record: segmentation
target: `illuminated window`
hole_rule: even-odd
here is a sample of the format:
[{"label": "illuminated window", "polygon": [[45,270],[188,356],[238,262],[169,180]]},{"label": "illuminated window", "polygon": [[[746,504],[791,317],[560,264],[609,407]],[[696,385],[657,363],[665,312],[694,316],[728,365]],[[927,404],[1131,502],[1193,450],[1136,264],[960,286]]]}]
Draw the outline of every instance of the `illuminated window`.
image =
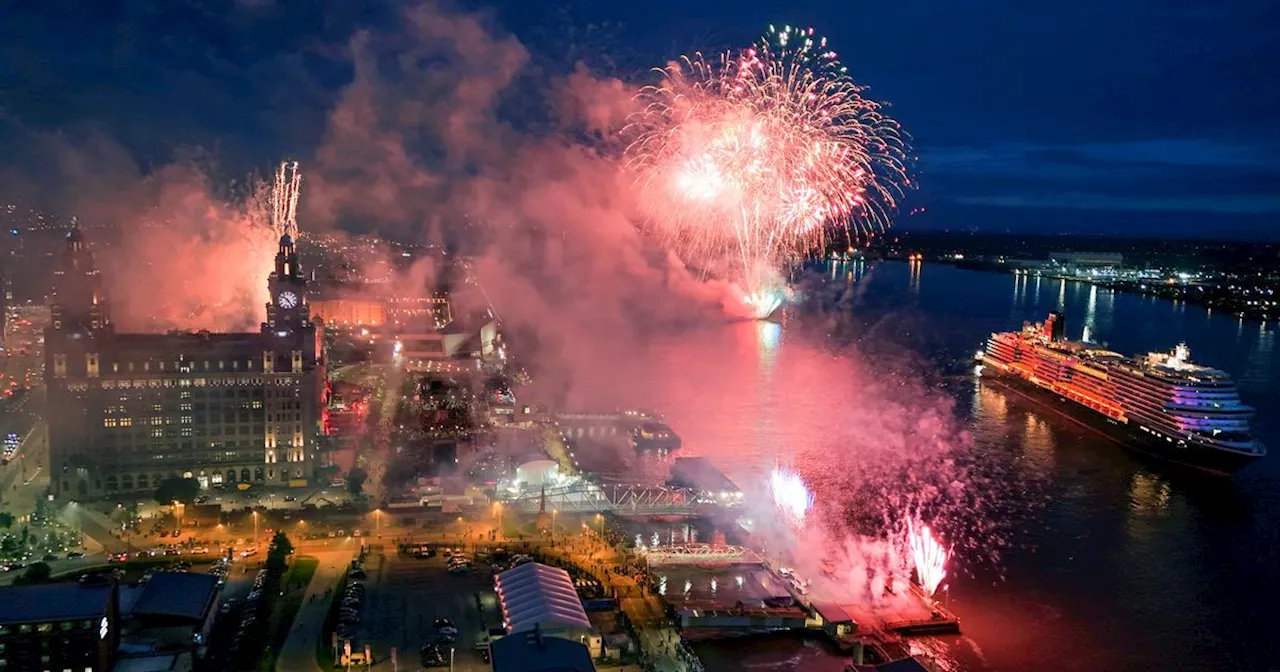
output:
[{"label": "illuminated window", "polygon": [[104,418],[104,427],[118,427],[118,422],[116,418]]},{"label": "illuminated window", "polygon": [[119,420],[120,426],[123,427],[131,427],[133,421],[128,417],[124,417]]}]

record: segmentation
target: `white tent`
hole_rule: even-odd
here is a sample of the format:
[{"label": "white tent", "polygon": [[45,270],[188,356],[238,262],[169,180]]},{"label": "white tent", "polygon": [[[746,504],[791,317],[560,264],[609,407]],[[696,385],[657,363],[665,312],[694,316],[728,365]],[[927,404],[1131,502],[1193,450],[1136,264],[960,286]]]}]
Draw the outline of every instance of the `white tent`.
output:
[{"label": "white tent", "polygon": [[506,630],[512,634],[538,629],[548,635],[584,642],[594,655],[599,655],[600,639],[589,620],[571,579],[566,571],[538,563],[529,562],[495,576],[495,581]]}]

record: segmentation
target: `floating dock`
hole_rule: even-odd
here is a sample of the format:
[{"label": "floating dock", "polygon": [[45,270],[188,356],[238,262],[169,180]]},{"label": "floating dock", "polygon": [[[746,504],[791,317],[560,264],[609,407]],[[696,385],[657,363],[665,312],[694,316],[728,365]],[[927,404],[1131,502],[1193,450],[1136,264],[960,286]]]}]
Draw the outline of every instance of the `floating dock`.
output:
[{"label": "floating dock", "polygon": [[840,648],[848,650],[858,638],[868,635],[924,636],[960,633],[959,618],[928,596],[916,584],[908,583],[906,589],[896,594],[888,594],[874,601],[858,602],[845,599],[832,601],[813,600],[798,594],[797,599],[807,606],[816,627],[821,629]]},{"label": "floating dock", "polygon": [[822,631],[839,649],[848,650],[871,639],[883,645],[902,637],[960,633],[959,619],[912,583],[900,582],[896,591],[863,601],[846,598],[824,599],[820,596],[837,594],[837,590],[806,591],[793,575],[773,570],[760,555],[739,546],[711,545],[654,548],[649,554],[650,571],[658,578],[658,590],[670,613],[679,621],[682,632],[689,639],[738,636],[785,631]]}]

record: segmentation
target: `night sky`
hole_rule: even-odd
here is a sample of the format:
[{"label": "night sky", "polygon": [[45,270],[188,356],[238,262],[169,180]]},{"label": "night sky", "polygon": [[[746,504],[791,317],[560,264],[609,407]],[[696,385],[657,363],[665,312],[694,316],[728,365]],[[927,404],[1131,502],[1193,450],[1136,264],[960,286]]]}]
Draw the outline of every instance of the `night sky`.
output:
[{"label": "night sky", "polygon": [[[742,46],[772,23],[812,26],[825,35],[872,97],[886,101],[913,137],[920,188],[909,201],[926,212],[899,218],[899,227],[1273,237],[1280,199],[1280,5],[1271,0],[1208,3],[1183,0],[1085,0],[1044,4],[1022,0],[762,1],[544,2],[509,0],[464,4],[491,14],[494,25],[512,32],[533,52],[532,71],[555,72],[582,60],[602,74],[634,80],[679,53]],[[350,0],[301,0],[62,2],[4,2],[0,15],[0,175],[38,179],[31,166],[31,138],[54,131],[73,138],[107,138],[146,169],[194,146],[216,155],[228,173],[266,167],[283,155],[305,158],[319,144],[327,113],[352,75],[346,46],[356,28],[396,21],[394,6]]]}]

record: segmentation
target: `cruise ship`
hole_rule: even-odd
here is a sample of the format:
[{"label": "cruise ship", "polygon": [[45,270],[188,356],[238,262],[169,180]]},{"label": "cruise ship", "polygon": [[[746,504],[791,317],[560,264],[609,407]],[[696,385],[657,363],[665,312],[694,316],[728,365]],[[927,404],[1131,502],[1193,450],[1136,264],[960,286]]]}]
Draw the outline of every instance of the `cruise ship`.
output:
[{"label": "cruise ship", "polygon": [[1053,311],[1043,323],[1025,325],[1020,331],[993,333],[978,355],[980,374],[995,374],[995,378],[1016,388],[1051,394],[1082,412],[1074,414],[1129,447],[1164,459],[1225,476],[1266,455],[1265,447],[1250,432],[1254,409],[1242,403],[1236,387],[1227,372],[1192,363],[1188,347],[1182,343],[1168,353],[1150,353],[1142,357],[1130,358],[1086,342],[1068,341],[1064,336],[1064,315]]}]

